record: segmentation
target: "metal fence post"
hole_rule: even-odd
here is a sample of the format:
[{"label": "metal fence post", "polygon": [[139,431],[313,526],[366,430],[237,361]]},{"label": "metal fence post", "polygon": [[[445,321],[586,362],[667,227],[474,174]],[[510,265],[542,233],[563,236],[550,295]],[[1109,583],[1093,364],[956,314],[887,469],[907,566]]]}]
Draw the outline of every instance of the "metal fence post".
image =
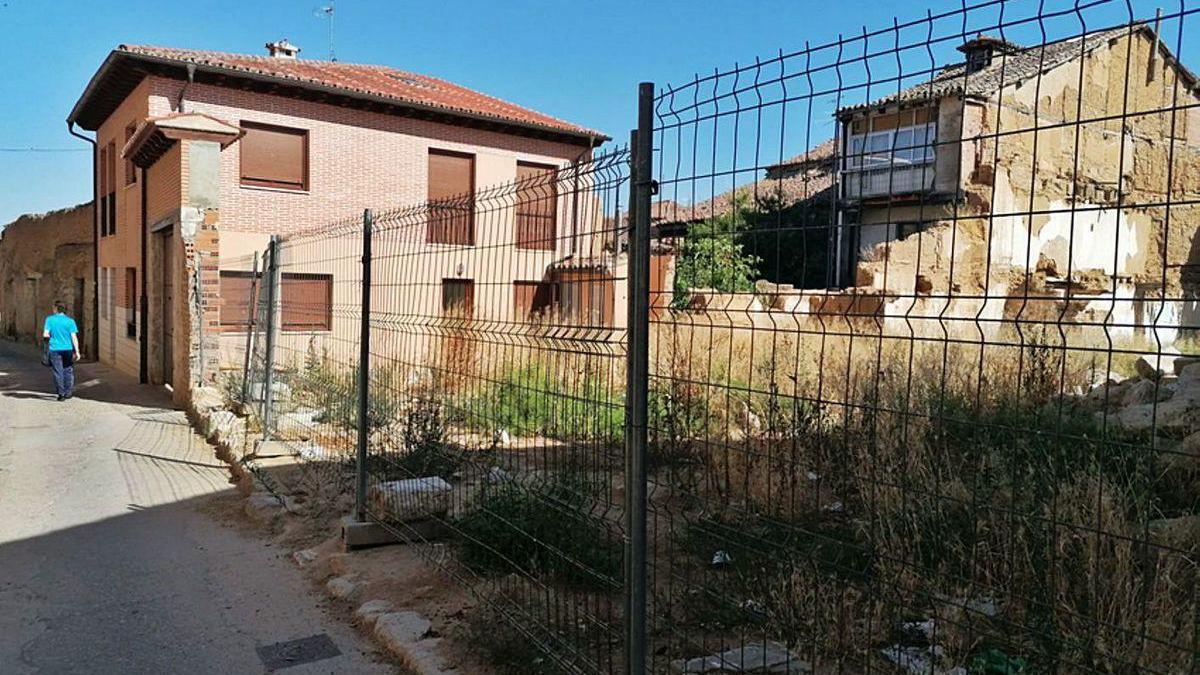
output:
[{"label": "metal fence post", "polygon": [[626,557],[626,630],[627,672],[631,675],[642,675],[647,672],[647,487],[646,464],[648,409],[649,280],[650,274],[650,208],[654,185],[652,175],[654,84],[644,82],[639,85],[638,110],[638,128],[632,135],[630,225],[628,272],[629,298],[627,370],[628,392],[626,431],[626,483],[627,544]]},{"label": "metal fence post", "polygon": [[371,302],[371,276],[373,217],[371,210],[366,208],[363,215],[362,272],[359,369],[357,375],[358,399],[357,404],[358,410],[355,506],[355,519],[359,522],[366,522],[366,501],[369,428],[368,420],[369,406],[370,322]]},{"label": "metal fence post", "polygon": [[259,255],[256,251],[253,255],[252,275],[251,279],[248,305],[247,330],[244,355],[243,376],[240,399],[240,404],[245,407],[249,399],[249,382],[251,371],[251,359],[253,348],[253,338],[256,325],[257,301],[257,283],[259,275]]},{"label": "metal fence post", "polygon": [[266,345],[264,361],[263,402],[261,418],[263,426],[263,441],[270,440],[272,425],[274,353],[276,344],[277,312],[279,281],[279,235],[272,235],[268,247],[265,280],[267,284],[266,323]]}]

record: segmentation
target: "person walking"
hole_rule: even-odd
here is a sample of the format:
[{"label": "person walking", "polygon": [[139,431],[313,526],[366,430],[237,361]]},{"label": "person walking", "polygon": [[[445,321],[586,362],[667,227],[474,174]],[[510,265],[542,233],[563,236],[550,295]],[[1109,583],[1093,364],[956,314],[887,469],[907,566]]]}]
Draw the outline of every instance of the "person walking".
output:
[{"label": "person walking", "polygon": [[66,314],[66,304],[56,300],[53,313],[47,316],[44,322],[43,338],[49,342],[46,346],[50,365],[53,371],[54,381],[58,402],[73,396],[74,383],[74,364],[80,357],[77,322]]}]

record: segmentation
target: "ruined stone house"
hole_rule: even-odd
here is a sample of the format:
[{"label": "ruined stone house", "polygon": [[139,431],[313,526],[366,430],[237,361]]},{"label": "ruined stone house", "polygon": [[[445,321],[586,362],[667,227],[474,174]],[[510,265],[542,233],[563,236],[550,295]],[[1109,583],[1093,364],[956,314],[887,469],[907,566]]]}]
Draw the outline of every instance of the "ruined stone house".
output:
[{"label": "ruined stone house", "polygon": [[1167,342],[1199,324],[1200,216],[1194,203],[1200,195],[1200,95],[1197,78],[1185,68],[1148,27],[1126,26],[1028,48],[982,35],[960,46],[964,62],[945,67],[929,80],[871,102],[838,110],[839,193],[833,282],[857,295],[876,294],[883,314],[945,313],[949,301],[973,305],[951,313],[985,319],[1044,318],[1108,327],[1119,333],[1144,333],[1152,325]]},{"label": "ruined stone house", "polygon": [[40,340],[44,316],[49,315],[56,300],[66,303],[80,330],[80,344],[85,357],[91,357],[89,346],[96,322],[93,313],[92,234],[93,209],[91,202],[42,214],[29,214],[21,216],[0,230],[0,335],[36,345]]}]

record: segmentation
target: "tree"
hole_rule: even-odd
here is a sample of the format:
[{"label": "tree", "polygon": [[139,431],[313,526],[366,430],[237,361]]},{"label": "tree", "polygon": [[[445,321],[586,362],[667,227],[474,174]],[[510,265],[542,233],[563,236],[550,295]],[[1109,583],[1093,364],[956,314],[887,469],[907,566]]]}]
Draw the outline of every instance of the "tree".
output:
[{"label": "tree", "polygon": [[745,252],[741,237],[747,229],[745,199],[735,199],[729,211],[690,227],[680,247],[675,272],[673,303],[675,307],[685,307],[691,288],[710,288],[720,292],[732,293],[752,291],[761,260],[758,256]]}]

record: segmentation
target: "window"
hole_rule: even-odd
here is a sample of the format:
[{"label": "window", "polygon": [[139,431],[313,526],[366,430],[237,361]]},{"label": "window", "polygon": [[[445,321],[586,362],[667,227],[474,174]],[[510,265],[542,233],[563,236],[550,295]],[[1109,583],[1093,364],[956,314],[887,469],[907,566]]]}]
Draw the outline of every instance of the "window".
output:
[{"label": "window", "polygon": [[241,184],[245,185],[297,190],[308,190],[308,131],[243,121],[241,125],[245,134],[239,143]]},{"label": "window", "polygon": [[[125,174],[125,185],[131,185],[136,183],[136,168],[130,158],[125,158],[124,162]],[[136,130],[136,124],[132,123],[125,128],[125,143],[127,144],[133,136]]]},{"label": "window", "polygon": [[880,168],[896,165],[907,165],[927,163],[933,161],[936,136],[936,125],[933,121],[933,112],[929,107],[876,116],[867,120],[856,120],[851,123],[844,164],[844,170]]},{"label": "window", "polygon": [[517,162],[516,244],[516,248],[555,250],[557,203],[556,167],[552,166],[521,162]]},{"label": "window", "polygon": [[475,157],[471,155],[430,149],[428,157],[428,173],[427,196],[429,204],[429,219],[426,238],[427,243],[463,245],[473,245],[475,240],[474,187]]},{"label": "window", "polygon": [[219,292],[220,300],[219,321],[223,330],[239,330],[248,328],[251,316],[251,290],[255,285],[256,276],[254,272],[246,271],[221,271],[219,275]]},{"label": "window", "polygon": [[[332,275],[313,273],[282,273],[280,279],[280,292],[279,305],[281,329],[285,331],[332,331]],[[227,271],[220,271],[219,293],[220,297],[220,325],[224,331],[239,331],[247,329],[252,317],[253,303],[251,292],[253,286],[259,294],[257,283],[262,283],[262,275],[247,271]]]},{"label": "window", "polygon": [[116,166],[116,153],[115,142],[109,142],[106,147],[105,179],[106,193],[106,215],[109,235],[116,234],[117,229],[116,216],[116,185],[117,181]]},{"label": "window", "polygon": [[555,303],[555,286],[552,282],[534,281],[513,281],[514,299],[514,320],[520,322],[535,320],[547,314]]},{"label": "window", "polygon": [[136,323],[137,291],[136,268],[128,267],[125,270],[125,296],[126,318],[126,335],[130,338],[136,338],[137,334],[137,327]]},{"label": "window", "polygon": [[332,327],[332,276],[328,274],[294,273],[282,273],[281,278],[281,326],[283,330],[300,331],[329,331]]},{"label": "window", "polygon": [[442,315],[460,318],[469,318],[473,317],[474,291],[474,281],[467,279],[442,279]]}]

